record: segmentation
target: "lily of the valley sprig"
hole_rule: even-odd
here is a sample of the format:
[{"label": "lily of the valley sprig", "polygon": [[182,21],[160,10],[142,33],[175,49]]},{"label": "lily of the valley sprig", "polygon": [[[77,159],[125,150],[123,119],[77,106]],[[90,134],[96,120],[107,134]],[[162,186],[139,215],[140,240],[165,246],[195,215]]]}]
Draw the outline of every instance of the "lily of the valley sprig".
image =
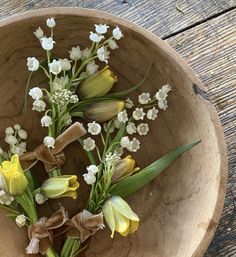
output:
[{"label": "lily of the valley sprig", "polygon": [[[28,81],[27,90],[29,86],[31,74],[41,69],[48,79],[48,88],[42,88],[35,86],[28,91],[33,100],[33,105],[32,110],[44,113],[41,119],[41,126],[48,128],[48,134],[43,141],[47,147],[53,148],[55,143],[55,138],[63,132],[72,122],[72,116],[79,116],[83,115],[88,118],[91,114],[91,110],[86,110],[84,113],[73,110],[73,106],[77,107],[76,103],[83,104],[81,100],[105,95],[112,87],[117,80],[110,70],[108,66],[99,71],[99,65],[94,61],[98,60],[107,64],[110,57],[110,53],[108,49],[116,49],[118,46],[116,41],[121,39],[124,36],[118,26],[112,30],[112,36],[106,39],[105,37],[110,27],[104,24],[95,25],[95,32],[90,32],[89,38],[92,42],[91,46],[87,47],[82,50],[80,46],[73,46],[68,52],[69,58],[53,58],[53,49],[57,45],[53,37],[56,24],[54,17],[47,20],[46,24],[50,31],[48,35],[39,27],[34,33],[45,53],[46,63],[42,60],[39,60],[35,57],[27,57],[27,63],[28,69],[31,73]],[[50,174],[55,175],[61,175],[60,170],[55,170]]]},{"label": "lily of the valley sprig", "polygon": [[[105,24],[96,24],[88,34],[87,38],[89,42],[87,46],[76,45],[71,47],[61,56],[56,56],[54,51],[57,46],[54,35],[54,29],[56,22],[54,18],[47,18],[45,28],[38,27],[33,33],[45,57],[41,59],[33,55],[27,58],[27,66],[30,73],[27,82],[25,100],[25,116],[28,105],[28,95],[32,98],[30,102],[32,111],[42,113],[38,124],[45,129],[45,136],[41,139],[41,144],[28,151],[28,133],[18,124],[6,128],[4,138],[7,147],[0,148],[0,207],[6,209],[9,217],[21,228],[27,228],[29,243],[25,247],[26,254],[38,254],[49,257],[77,257],[88,245],[88,239],[107,226],[111,231],[111,238],[116,238],[117,234],[125,237],[137,231],[143,218],[131,208],[132,203],[126,202],[126,197],[136,192],[154,179],[182,154],[196,145],[199,141],[178,147],[145,167],[136,157],[136,153],[142,150],[142,137],[151,136],[151,127],[153,122],[158,119],[159,113],[167,110],[169,102],[168,98],[174,88],[167,81],[153,92],[142,91],[137,98],[131,94],[140,87],[148,76],[152,63],[151,59],[142,81],[123,90],[119,90],[119,78],[109,65],[112,50],[122,51],[119,40],[125,40],[125,36],[119,27]],[[64,170],[64,164],[71,161],[64,152],[66,147],[74,141],[78,142],[78,153],[75,149],[76,158],[81,159],[81,151],[85,152],[88,158],[81,163],[90,163],[82,169],[78,167],[73,167],[73,172]],[[89,197],[81,209],[73,209],[73,215],[67,211],[67,205],[79,197],[81,180],[86,183],[89,191]],[[31,77],[40,70],[48,81],[42,85],[31,84]],[[62,236],[63,247],[56,253],[54,245],[56,236]],[[46,178],[42,181],[34,170],[40,162],[44,164],[40,166],[42,173],[46,174]],[[69,198],[64,207],[60,202],[57,209],[53,203],[61,198]],[[42,218],[38,213],[38,208],[47,210]]]}]

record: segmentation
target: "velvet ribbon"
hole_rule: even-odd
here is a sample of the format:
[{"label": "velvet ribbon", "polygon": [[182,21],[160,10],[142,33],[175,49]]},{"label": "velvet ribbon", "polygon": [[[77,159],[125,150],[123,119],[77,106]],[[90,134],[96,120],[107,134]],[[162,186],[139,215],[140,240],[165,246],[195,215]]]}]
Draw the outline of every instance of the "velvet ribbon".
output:
[{"label": "velvet ribbon", "polygon": [[38,146],[34,151],[26,153],[21,156],[20,157],[20,162],[23,169],[26,170],[30,169],[32,167],[39,161],[43,162],[45,166],[46,171],[48,172],[58,167],[58,168],[62,168],[65,162],[65,155],[63,151],[65,147],[74,141],[86,134],[86,130],[84,129],[83,125],[78,122],[76,122],[68,128],[59,136],[55,139],[55,147],[53,148],[49,148],[43,144]]},{"label": "velvet ribbon", "polygon": [[102,213],[98,214],[93,214],[86,210],[82,210],[84,211],[77,214],[65,224],[70,227],[66,235],[71,238],[80,239],[81,243],[82,243],[91,236],[93,235],[99,230],[104,228],[103,215]]}]

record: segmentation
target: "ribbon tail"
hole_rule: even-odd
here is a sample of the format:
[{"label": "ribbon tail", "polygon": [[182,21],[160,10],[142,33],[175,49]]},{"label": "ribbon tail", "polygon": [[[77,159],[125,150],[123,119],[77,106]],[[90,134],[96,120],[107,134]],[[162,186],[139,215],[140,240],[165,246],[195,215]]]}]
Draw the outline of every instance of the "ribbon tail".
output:
[{"label": "ribbon tail", "polygon": [[26,253],[29,254],[35,254],[39,253],[39,246],[40,240],[36,238],[32,238],[30,241],[30,242],[26,249]]},{"label": "ribbon tail", "polygon": [[61,135],[57,137],[55,143],[55,148],[51,150],[53,154],[56,154],[62,151],[65,147],[79,138],[86,134],[86,131],[81,123],[77,122],[75,122],[75,123],[65,130]]},{"label": "ribbon tail", "polygon": [[29,152],[27,153],[26,153],[19,157],[20,158],[20,162],[23,170],[26,171],[33,167],[38,161],[34,153],[35,152]]}]

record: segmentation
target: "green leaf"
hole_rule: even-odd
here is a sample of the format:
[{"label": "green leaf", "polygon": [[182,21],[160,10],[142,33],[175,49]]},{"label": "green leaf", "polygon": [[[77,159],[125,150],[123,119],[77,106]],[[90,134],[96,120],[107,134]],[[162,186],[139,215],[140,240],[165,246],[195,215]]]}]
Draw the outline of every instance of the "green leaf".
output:
[{"label": "green leaf", "polygon": [[161,172],[165,170],[169,165],[181,155],[185,152],[189,150],[193,147],[200,143],[201,142],[200,140],[192,143],[183,145],[171,151],[162,157],[158,160],[154,162],[136,174],[126,178],[116,183],[111,189],[110,194],[113,195],[117,195],[123,197],[123,198],[128,196],[132,194],[137,191],[150,182],[156,177],[161,174]]},{"label": "green leaf", "polygon": [[5,161],[5,157],[4,159],[3,155],[0,155],[0,165],[2,165],[2,162]]},{"label": "green leaf", "polygon": [[122,124],[117,133],[110,146],[107,151],[107,153],[115,151],[120,142],[121,138],[124,136],[126,129],[126,124]]},{"label": "green leaf", "polygon": [[111,97],[120,98],[128,95],[133,92],[137,89],[143,84],[147,77],[150,69],[153,63],[153,61],[148,67],[148,68],[143,79],[136,85],[126,90],[120,92],[110,93],[112,94],[107,94],[106,97]]},{"label": "green leaf", "polygon": [[28,181],[28,185],[30,189],[31,192],[34,191],[35,186],[34,185],[34,179],[30,170],[26,170],[28,171],[25,171],[25,175]]}]

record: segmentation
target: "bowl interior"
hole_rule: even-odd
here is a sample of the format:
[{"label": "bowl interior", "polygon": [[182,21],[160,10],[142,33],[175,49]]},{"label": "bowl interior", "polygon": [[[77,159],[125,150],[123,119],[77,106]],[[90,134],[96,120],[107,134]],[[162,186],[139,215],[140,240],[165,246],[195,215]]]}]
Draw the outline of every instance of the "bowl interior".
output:
[{"label": "bowl interior", "polygon": [[[151,124],[150,135],[141,138],[141,151],[135,155],[139,166],[143,167],[177,146],[194,140],[201,139],[202,143],[180,158],[157,179],[135,194],[127,199],[133,210],[139,215],[141,222],[138,232],[126,238],[116,235],[114,240],[110,239],[110,230],[100,231],[92,240],[84,256],[108,257],[112,256],[179,257],[201,256],[211,238],[207,238],[200,251],[199,246],[207,234],[211,236],[219,217],[214,214],[219,198],[220,183],[222,183],[221,168],[222,163],[219,144],[222,135],[216,131],[217,117],[211,106],[200,97],[195,95],[193,88],[193,83],[200,83],[177,55],[158,39],[144,31],[111,16],[83,10],[55,11],[53,15],[58,23],[55,29],[55,56],[68,57],[68,51],[71,46],[79,45],[83,48],[89,44],[88,36],[89,32],[94,29],[94,24],[107,22],[111,27],[118,23],[125,35],[124,39],[119,41],[119,49],[111,52],[110,66],[119,79],[117,87],[122,88],[127,88],[139,82],[143,77],[149,64],[153,62],[148,78],[139,90],[130,97],[136,99],[140,92],[149,92],[154,94],[163,84],[170,83],[174,89],[169,98],[169,108],[164,112],[160,112],[157,120]],[[29,100],[29,110],[25,118],[22,113],[25,85],[28,74],[26,66],[26,58],[30,56],[45,58],[45,53],[41,48],[39,43],[32,33],[38,25],[45,29],[45,19],[51,15],[48,11],[38,11],[10,19],[0,25],[0,75],[1,79],[0,90],[1,107],[0,112],[0,133],[2,143],[5,128],[19,122],[29,131],[29,151],[41,143],[47,129],[41,129],[39,120],[41,115],[31,111],[31,100]],[[24,256],[24,249],[26,244],[25,231],[16,228],[14,223],[5,217],[5,212],[0,211],[1,239],[1,254],[7,257],[17,256]],[[81,175],[86,164],[86,158],[81,152],[80,146],[75,143],[67,148],[67,163],[64,169],[69,172],[77,172]],[[88,189],[81,180],[83,190],[79,193],[78,202],[75,204],[67,200],[63,202],[72,212],[83,207],[87,197]],[[31,85],[46,85],[41,75],[34,75]],[[43,170],[39,167],[34,171],[38,174]]]}]

